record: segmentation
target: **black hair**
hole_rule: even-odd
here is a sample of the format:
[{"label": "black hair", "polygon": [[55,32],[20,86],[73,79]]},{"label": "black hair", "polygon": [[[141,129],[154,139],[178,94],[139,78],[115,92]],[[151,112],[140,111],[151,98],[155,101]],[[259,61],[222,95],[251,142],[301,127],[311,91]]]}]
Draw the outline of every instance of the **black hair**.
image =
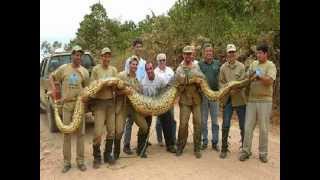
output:
[{"label": "black hair", "polygon": [[205,43],[202,48],[204,51],[206,47],[207,49],[208,47],[213,48],[213,45],[209,43]]},{"label": "black hair", "polygon": [[259,51],[261,50],[262,51],[265,53],[268,53],[268,50],[269,48],[267,44],[261,44],[257,46],[256,50]]},{"label": "black hair", "polygon": [[139,44],[143,45],[142,40],[139,38],[135,39],[132,43],[133,48],[134,47],[138,44]]}]

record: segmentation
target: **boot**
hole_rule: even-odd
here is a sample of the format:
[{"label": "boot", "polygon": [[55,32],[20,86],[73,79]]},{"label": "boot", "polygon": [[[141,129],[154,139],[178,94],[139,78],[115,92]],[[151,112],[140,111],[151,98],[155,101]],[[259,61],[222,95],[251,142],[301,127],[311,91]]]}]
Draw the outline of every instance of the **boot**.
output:
[{"label": "boot", "polygon": [[225,158],[226,158],[228,150],[228,142],[229,128],[223,128],[222,131],[222,146],[220,156],[220,158],[224,159]]},{"label": "boot", "polygon": [[112,155],[111,156],[113,141],[113,139],[107,139],[105,145],[104,158],[104,162],[106,163],[110,163],[108,164],[112,165],[116,162],[115,161]]},{"label": "boot", "polygon": [[133,153],[131,149],[130,148],[130,144],[126,144],[125,146],[124,144],[123,151],[123,152],[129,155],[132,155]]},{"label": "boot", "polygon": [[138,134],[137,141],[136,155],[137,154],[139,156],[142,149],[143,143],[143,137],[142,136]]},{"label": "boot", "polygon": [[93,168],[96,169],[100,167],[101,163],[101,157],[100,144],[93,144],[93,158],[94,156],[93,164]]},{"label": "boot", "polygon": [[116,161],[118,158],[119,158],[121,141],[120,139],[115,139],[114,145],[114,149],[113,153],[114,151],[114,157]]},{"label": "boot", "polygon": [[141,136],[140,139],[141,137],[140,143],[140,147],[139,156],[142,158],[147,158],[146,152],[148,145],[146,144],[148,140],[148,134],[142,134],[144,135],[139,135]]}]

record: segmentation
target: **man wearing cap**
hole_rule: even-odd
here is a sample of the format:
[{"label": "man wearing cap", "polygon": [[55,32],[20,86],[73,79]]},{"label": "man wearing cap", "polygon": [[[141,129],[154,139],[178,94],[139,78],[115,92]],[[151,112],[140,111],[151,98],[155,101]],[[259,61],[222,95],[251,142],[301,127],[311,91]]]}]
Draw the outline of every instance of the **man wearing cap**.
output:
[{"label": "man wearing cap", "polygon": [[[211,120],[212,140],[211,142],[212,144],[212,149],[219,152],[218,142],[219,138],[219,126],[218,121],[219,103],[217,102],[210,101],[206,96],[202,94],[201,115],[202,120],[201,122],[202,146],[202,150],[206,149],[208,144],[208,116],[210,111]],[[217,91],[219,90],[219,75],[220,61],[213,58],[213,46],[210,44],[205,44],[203,48],[203,52],[204,58],[203,60],[199,62],[199,65],[200,69],[205,76],[209,85],[212,90]]]},{"label": "man wearing cap", "polygon": [[[67,124],[71,123],[75,105],[76,100],[82,89],[89,84],[89,73],[81,64],[81,58],[84,52],[80,46],[75,46],[72,50],[71,58],[72,62],[68,64],[64,64],[54,71],[50,76],[50,83],[52,88],[53,96],[54,100],[57,100],[60,95],[60,90],[56,85],[61,83],[62,87],[61,91],[62,99],[61,100],[63,104],[63,123]],[[78,168],[82,171],[86,171],[86,167],[84,163],[84,144],[85,124],[85,120],[83,119],[82,123],[76,132],[77,138],[77,154],[76,159]],[[62,171],[64,173],[70,170],[71,166],[71,134],[63,134],[64,139],[63,144],[64,167]]]},{"label": "man wearing cap", "polygon": [[[158,75],[164,79],[166,86],[172,80],[174,76],[174,72],[171,68],[166,65],[166,54],[162,53],[159,53],[156,58],[158,65],[155,69],[154,72],[157,76]],[[162,131],[166,131],[167,130],[163,130],[159,117],[157,117],[156,128],[157,139],[159,144],[163,143],[162,142]],[[172,130],[173,140],[175,144],[176,142],[176,122],[174,119],[174,109],[173,107],[170,111],[171,115],[170,114],[170,119],[172,119],[173,126],[169,128],[173,129]]]},{"label": "man wearing cap", "polygon": [[[113,142],[117,143],[116,142],[115,135],[115,123],[116,125],[115,118],[115,102],[114,91],[112,87],[106,87],[98,93],[92,101],[94,102],[92,106],[94,117],[95,122],[94,127],[93,150],[93,154],[94,158],[93,165],[94,168],[99,168],[101,161],[101,150],[100,152],[101,137],[103,133],[104,126],[106,123],[106,129],[107,133],[106,138],[104,156],[104,163],[108,162],[113,165],[115,159],[111,155]],[[111,60],[111,51],[108,47],[104,47],[101,52],[100,57],[101,64],[96,65],[93,69],[91,75],[91,81],[93,81],[110,77],[117,77],[117,70],[114,66],[109,65]],[[118,140],[120,144],[120,139],[118,139]]]},{"label": "man wearing cap", "polygon": [[[241,147],[242,147],[244,136],[245,110],[246,112],[246,99],[244,89],[232,89],[229,95],[224,98],[221,103],[223,108],[223,112],[222,135],[222,146],[220,156],[220,158],[226,158],[228,150],[228,142],[229,132],[231,121],[232,115],[234,110],[236,111],[239,121],[240,134],[241,138]],[[234,44],[228,44],[226,49],[227,55],[227,61],[221,66],[220,73],[220,77],[219,81],[221,87],[224,87],[228,82],[233,81],[239,81],[245,79],[245,69],[244,64],[236,60],[236,48]]]},{"label": "man wearing cap", "polygon": [[[147,146],[147,142],[149,130],[148,125],[144,117],[134,109],[129,99],[125,96],[125,94],[129,93],[124,90],[120,91],[117,91],[118,95],[117,97],[116,108],[116,120],[118,124],[118,122],[122,122],[124,123],[126,118],[130,116],[130,119],[136,123],[139,128],[138,133],[138,143],[136,153],[143,158],[147,158],[146,152]],[[142,89],[138,80],[136,77],[136,73],[139,61],[137,56],[133,56],[130,58],[129,65],[129,72],[125,71],[120,72],[118,75],[119,78],[125,81],[133,88],[138,92],[142,93]]]},{"label": "man wearing cap", "polygon": [[[194,45],[190,46],[192,47],[192,62],[196,64],[200,63],[199,62],[199,61],[195,59],[196,57],[196,49]],[[181,65],[183,62],[182,60]]]},{"label": "man wearing cap", "polygon": [[[143,59],[141,57],[143,49],[143,45],[142,40],[138,38],[139,39],[135,39],[132,44],[133,51],[134,57],[135,55],[138,59],[138,63],[136,73],[136,77],[139,83],[144,78],[146,73],[145,70],[145,65],[146,61]],[[124,142],[123,152],[130,155],[133,154],[130,147],[131,136],[133,121],[133,120],[129,118],[126,120],[125,129],[124,139],[123,144]],[[130,59],[129,57],[126,61],[125,66],[125,70],[128,74],[129,73],[130,67]]]},{"label": "man wearing cap", "polygon": [[259,125],[259,158],[261,162],[266,163],[268,160],[267,156],[268,154],[268,137],[270,116],[272,111],[273,85],[276,78],[276,67],[274,63],[268,59],[268,47],[265,43],[261,45],[257,46],[257,50],[256,54],[258,60],[252,62],[248,70],[247,75],[253,80],[250,85],[249,94],[246,110],[245,128],[245,132],[242,152],[240,154],[239,160],[242,161],[248,160],[251,154],[251,149],[253,133],[255,126],[258,121]]},{"label": "man wearing cap", "polygon": [[[166,81],[162,77],[157,74],[154,73],[154,70],[153,65],[151,62],[147,62],[145,67],[147,74],[147,76],[143,79],[141,84],[143,89],[143,94],[147,96],[156,96],[160,94],[160,90],[161,92],[167,85]],[[173,122],[173,117],[171,112],[169,111],[168,111],[158,116],[160,122],[163,130],[164,131],[164,135],[167,151],[174,153],[176,153],[176,150],[174,146],[173,131],[172,132]],[[152,116],[149,116],[145,117],[150,127],[152,120]]]},{"label": "man wearing cap", "polygon": [[178,82],[182,84],[179,88],[180,100],[179,98],[180,114],[180,121],[178,134],[177,149],[176,155],[178,156],[182,155],[185,146],[187,141],[188,133],[188,122],[192,111],[193,117],[193,125],[194,133],[193,131],[194,153],[197,158],[201,158],[200,145],[201,147],[201,112],[200,108],[201,102],[201,96],[199,88],[197,84],[191,84],[189,80],[194,77],[198,77],[205,78],[198,65],[192,62],[192,53],[193,51],[191,46],[187,46],[183,48],[183,63],[179,65],[176,71],[175,78]]}]

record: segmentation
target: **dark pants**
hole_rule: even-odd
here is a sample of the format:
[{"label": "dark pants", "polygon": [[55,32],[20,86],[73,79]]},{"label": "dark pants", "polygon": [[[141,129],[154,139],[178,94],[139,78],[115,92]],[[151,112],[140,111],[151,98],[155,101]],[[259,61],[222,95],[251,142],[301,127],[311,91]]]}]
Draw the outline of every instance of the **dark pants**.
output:
[{"label": "dark pants", "polygon": [[[162,134],[163,130],[160,118],[159,117],[158,115],[156,123],[156,127],[154,128],[156,128],[157,140],[158,142],[162,142]],[[173,122],[172,121],[173,125],[171,127],[173,138],[174,143],[176,143],[176,121],[174,119],[174,110],[172,109],[168,111],[171,113],[171,114]]]},{"label": "dark pants", "polygon": [[160,121],[163,132],[166,145],[166,147],[169,147],[174,145],[175,143],[174,137],[175,131],[173,135],[173,129],[175,122],[174,124],[174,119],[172,115],[172,112],[170,110],[165,113],[158,116],[159,120]]},{"label": "dark pants", "polygon": [[233,114],[233,110],[235,110],[237,114],[239,121],[239,126],[240,130],[244,130],[245,118],[246,109],[246,105],[242,105],[237,107],[232,107],[231,99],[230,97],[224,108],[223,113],[223,119],[222,128],[230,128],[232,115]]}]

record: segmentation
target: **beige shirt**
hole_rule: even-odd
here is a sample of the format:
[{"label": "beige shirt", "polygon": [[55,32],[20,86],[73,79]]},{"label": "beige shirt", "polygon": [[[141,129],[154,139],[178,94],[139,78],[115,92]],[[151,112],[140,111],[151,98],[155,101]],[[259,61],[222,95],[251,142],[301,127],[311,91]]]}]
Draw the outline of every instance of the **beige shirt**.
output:
[{"label": "beige shirt", "polygon": [[189,84],[188,80],[194,76],[199,76],[205,78],[204,74],[201,71],[198,64],[194,63],[192,65],[190,68],[186,66],[182,63],[178,67],[175,74],[176,80],[184,85],[179,86],[179,90],[180,98],[179,102],[182,104],[189,105],[193,105],[200,104],[201,102],[201,96],[199,88],[194,84]]},{"label": "beige shirt", "polygon": [[[245,65],[240,62],[236,60],[234,64],[230,64],[229,62],[226,62],[221,66],[219,78],[220,87],[224,87],[228,82],[237,80],[238,81],[243,80],[245,77]],[[231,102],[233,107],[244,105],[246,104],[246,99],[244,89],[241,89],[239,93],[231,94],[225,97],[222,101],[223,105],[224,103],[224,106],[231,95]]]},{"label": "beige shirt", "polygon": [[[142,92],[141,87],[137,78],[135,77],[131,77],[127,71],[122,71],[116,76],[118,77],[127,83],[131,85],[132,88],[139,92]],[[118,113],[123,109],[121,108],[127,105],[130,105],[130,102],[127,97],[123,95],[118,95],[116,99],[116,112]]]},{"label": "beige shirt", "polygon": [[[273,92],[273,83],[270,85],[266,86],[262,84],[260,80],[256,80],[252,82],[251,83],[249,93],[249,97],[248,101],[261,101],[272,102]],[[265,63],[261,64],[260,64],[258,60],[256,60],[251,63],[249,68],[247,74],[248,75],[252,73],[257,69],[260,68],[262,75],[266,75],[270,77],[274,80],[276,79],[276,74],[277,72],[275,64],[271,61],[267,60]]]},{"label": "beige shirt", "polygon": [[[100,79],[104,79],[110,77],[116,77],[117,75],[117,69],[114,67],[109,65],[108,68],[104,68],[100,63],[93,68],[91,75],[91,81],[97,80]],[[100,91],[96,96],[97,99],[112,99],[113,97],[113,92],[111,88],[109,87],[107,87],[102,90],[104,91]]]},{"label": "beige shirt", "polygon": [[[71,111],[74,109],[75,103],[77,97],[80,93],[83,88],[89,84],[89,74],[88,72],[81,64],[79,68],[74,68],[73,69],[72,64],[64,64],[57,69],[51,74],[53,78],[55,81],[59,81],[62,85],[62,90],[61,95],[62,93],[62,99],[66,101],[63,106],[64,109]],[[72,100],[71,102],[68,100]]]}]

